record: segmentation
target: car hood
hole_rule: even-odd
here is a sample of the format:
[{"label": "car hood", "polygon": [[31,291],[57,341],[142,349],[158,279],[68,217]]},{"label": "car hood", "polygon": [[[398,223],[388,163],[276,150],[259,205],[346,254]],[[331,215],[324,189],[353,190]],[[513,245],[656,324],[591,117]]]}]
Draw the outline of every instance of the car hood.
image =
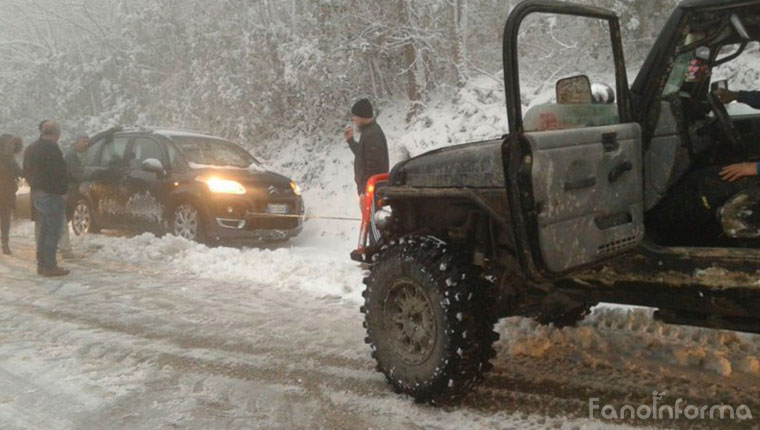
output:
[{"label": "car hood", "polygon": [[477,188],[504,187],[505,183],[501,152],[503,139],[478,142],[442,148],[423,154],[405,161],[395,166],[391,171],[390,180],[393,185],[404,185],[414,187],[473,187]]}]

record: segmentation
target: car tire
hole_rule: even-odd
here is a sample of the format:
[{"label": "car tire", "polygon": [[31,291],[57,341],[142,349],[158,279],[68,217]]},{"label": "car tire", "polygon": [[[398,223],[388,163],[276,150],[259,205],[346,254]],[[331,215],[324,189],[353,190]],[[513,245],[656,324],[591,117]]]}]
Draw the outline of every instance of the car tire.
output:
[{"label": "car tire", "polygon": [[184,202],[177,205],[171,213],[171,218],[170,223],[171,229],[171,233],[176,236],[200,243],[205,243],[206,239],[204,227],[204,222],[202,214],[195,205],[189,202]]},{"label": "car tire", "polygon": [[486,290],[492,285],[481,278],[478,268],[471,264],[467,256],[433,237],[407,237],[399,240],[384,248],[372,266],[369,277],[365,279],[364,304],[360,309],[365,315],[366,341],[371,348],[379,370],[396,392],[409,394],[417,401],[435,404],[447,404],[455,402],[471,390],[491,368],[489,360],[496,355],[492,345],[499,337],[493,330],[495,319],[486,300]]},{"label": "car tire", "polygon": [[71,223],[74,234],[78,236],[86,234],[92,234],[99,233],[100,229],[95,220],[94,213],[90,204],[86,199],[80,197],[75,204],[73,209]]}]

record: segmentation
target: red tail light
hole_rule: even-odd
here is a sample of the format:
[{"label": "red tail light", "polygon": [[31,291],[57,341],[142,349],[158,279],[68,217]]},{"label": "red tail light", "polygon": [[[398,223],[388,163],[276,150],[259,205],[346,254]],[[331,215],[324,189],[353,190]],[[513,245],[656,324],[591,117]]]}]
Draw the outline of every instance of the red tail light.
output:
[{"label": "red tail light", "polygon": [[364,196],[364,200],[362,203],[362,221],[359,242],[357,251],[363,250],[367,244],[367,241],[371,226],[373,209],[372,207],[375,201],[376,184],[386,182],[389,180],[389,174],[387,173],[371,176],[367,182]]}]

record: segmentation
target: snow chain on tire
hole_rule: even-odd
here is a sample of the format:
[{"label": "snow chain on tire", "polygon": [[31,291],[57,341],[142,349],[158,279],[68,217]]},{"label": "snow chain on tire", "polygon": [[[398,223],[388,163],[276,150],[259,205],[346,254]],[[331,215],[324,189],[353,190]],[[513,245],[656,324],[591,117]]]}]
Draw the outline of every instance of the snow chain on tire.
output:
[{"label": "snow chain on tire", "polygon": [[[377,255],[369,277],[365,278],[364,304],[360,309],[365,315],[366,341],[371,347],[378,371],[383,373],[396,392],[408,394],[420,402],[443,404],[455,402],[472,389],[492,367],[488,361],[496,355],[492,345],[499,337],[493,330],[494,317],[486,297],[487,289],[492,285],[481,277],[479,268],[473,265],[469,256],[432,237],[419,237],[412,236],[393,241]],[[433,342],[421,342],[422,348],[415,349],[415,340],[426,338],[425,332]],[[412,316],[408,319],[398,316],[403,308],[409,308]],[[425,320],[434,322],[429,328]],[[391,319],[388,314],[394,314],[397,319]],[[404,338],[407,343],[393,339]]]}]

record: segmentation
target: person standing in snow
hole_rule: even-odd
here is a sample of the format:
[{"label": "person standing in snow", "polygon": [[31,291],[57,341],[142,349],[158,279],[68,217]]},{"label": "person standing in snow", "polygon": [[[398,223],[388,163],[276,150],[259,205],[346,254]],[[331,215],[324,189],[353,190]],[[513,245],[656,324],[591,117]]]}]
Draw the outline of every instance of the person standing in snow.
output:
[{"label": "person standing in snow", "polygon": [[46,121],[41,124],[41,137],[25,150],[23,171],[31,188],[31,198],[33,207],[35,211],[35,222],[39,224],[40,230],[37,246],[38,274],[46,277],[65,276],[69,271],[59,267],[56,258],[56,252],[61,233],[62,220],[65,216],[65,204],[64,197],[68,189],[68,181],[65,162],[61,151],[58,145],[61,133],[60,125],[54,121]]},{"label": "person standing in snow", "polygon": [[6,255],[11,255],[11,251],[9,245],[9,239],[11,216],[13,210],[15,206],[16,194],[18,187],[18,179],[22,176],[22,172],[15,159],[15,156],[20,153],[23,147],[21,138],[9,134],[5,134],[0,137],[0,234],[2,242],[2,252]]},{"label": "person standing in snow", "polygon": [[365,192],[367,180],[374,175],[389,172],[389,159],[387,142],[384,133],[374,118],[373,107],[368,99],[361,99],[355,103],[351,109],[352,121],[361,134],[359,142],[354,139],[354,127],[348,126],[344,132],[344,136],[355,157],[354,168],[355,180],[360,198]]},{"label": "person standing in snow", "polygon": [[71,245],[68,224],[72,217],[77,196],[78,188],[83,179],[84,174],[85,154],[89,146],[90,140],[89,136],[85,134],[79,134],[76,139],[74,144],[69,148],[64,157],[66,165],[68,181],[68,191],[66,199],[66,215],[63,219],[62,232],[58,247],[64,260],[80,258],[73,250]]}]

